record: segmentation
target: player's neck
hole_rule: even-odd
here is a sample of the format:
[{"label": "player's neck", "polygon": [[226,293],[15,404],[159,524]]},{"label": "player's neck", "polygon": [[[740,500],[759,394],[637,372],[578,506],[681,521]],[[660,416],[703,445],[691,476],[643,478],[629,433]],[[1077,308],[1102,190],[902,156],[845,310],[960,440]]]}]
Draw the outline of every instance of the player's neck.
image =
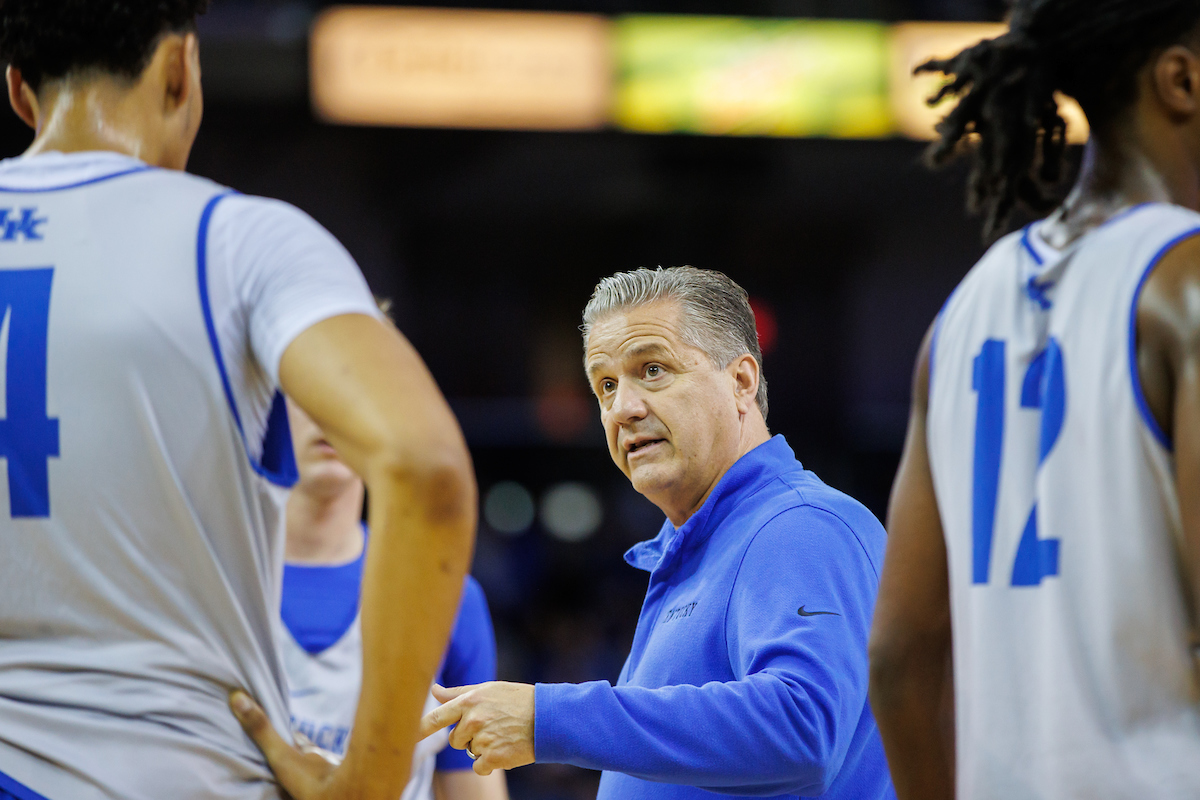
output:
[{"label": "player's neck", "polygon": [[314,564],[342,564],[353,560],[361,554],[364,544],[364,536],[360,522],[363,504],[364,491],[361,483],[357,482],[334,494],[325,494],[307,491],[299,485],[289,497],[286,510],[287,537],[285,557],[288,562]]},{"label": "player's neck", "polygon": [[156,166],[172,166],[158,137],[152,132],[153,122],[145,113],[144,99],[136,84],[128,87],[119,79],[106,77],[86,79],[68,77],[48,84],[39,95],[39,111],[34,141],[25,154],[30,155],[53,151],[65,152],[109,151],[131,156]]},{"label": "player's neck", "polygon": [[1087,144],[1079,178],[1069,197],[1042,232],[1054,246],[1062,246],[1126,208],[1145,203],[1163,201],[1200,211],[1200,169],[1179,138],[1151,120],[1138,118],[1102,137],[1096,136]]}]

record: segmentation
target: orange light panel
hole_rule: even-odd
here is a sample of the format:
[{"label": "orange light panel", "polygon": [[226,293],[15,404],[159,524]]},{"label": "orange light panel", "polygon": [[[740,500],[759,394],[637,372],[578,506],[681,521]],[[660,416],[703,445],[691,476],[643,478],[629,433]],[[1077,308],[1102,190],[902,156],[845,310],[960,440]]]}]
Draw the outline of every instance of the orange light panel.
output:
[{"label": "orange light panel", "polygon": [[594,129],[605,125],[610,115],[611,75],[610,22],[593,15],[382,7],[336,7],[325,12],[316,20],[311,37],[311,88],[314,108],[321,117],[331,122],[384,125],[545,130]]}]

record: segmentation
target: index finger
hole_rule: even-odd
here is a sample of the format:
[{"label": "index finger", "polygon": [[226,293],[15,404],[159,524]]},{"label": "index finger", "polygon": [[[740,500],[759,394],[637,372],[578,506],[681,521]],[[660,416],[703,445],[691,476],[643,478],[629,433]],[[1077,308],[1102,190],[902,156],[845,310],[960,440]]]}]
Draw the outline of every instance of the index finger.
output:
[{"label": "index finger", "polygon": [[423,739],[442,729],[459,722],[463,714],[462,705],[458,697],[431,711],[421,719],[418,734],[419,739]]}]

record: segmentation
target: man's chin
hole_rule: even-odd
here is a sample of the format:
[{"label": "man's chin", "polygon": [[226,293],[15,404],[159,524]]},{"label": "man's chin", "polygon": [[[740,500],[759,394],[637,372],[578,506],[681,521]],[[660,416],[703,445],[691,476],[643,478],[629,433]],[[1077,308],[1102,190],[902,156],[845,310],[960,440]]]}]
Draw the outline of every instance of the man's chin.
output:
[{"label": "man's chin", "polygon": [[630,474],[630,481],[635,490],[653,500],[654,495],[660,492],[671,483],[667,465],[659,464],[641,464],[632,468]]}]

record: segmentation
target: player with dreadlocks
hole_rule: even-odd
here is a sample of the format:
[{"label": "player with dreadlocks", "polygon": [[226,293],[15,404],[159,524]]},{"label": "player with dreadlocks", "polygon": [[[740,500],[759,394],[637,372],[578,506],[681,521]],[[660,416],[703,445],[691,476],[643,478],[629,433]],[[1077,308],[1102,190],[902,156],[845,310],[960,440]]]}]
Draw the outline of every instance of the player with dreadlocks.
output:
[{"label": "player with dreadlocks", "polygon": [[930,154],[936,164],[973,151],[969,204],[984,213],[989,237],[1004,231],[1014,211],[1049,212],[1064,165],[1066,130],[1055,104],[1059,93],[1079,100],[1093,130],[1074,189],[1049,217],[999,240],[952,294],[923,343],[915,371],[909,432],[888,515],[889,540],[871,641],[872,700],[899,796],[908,800],[1019,800],[1200,797],[1200,679],[1195,648],[1200,606],[1200,5],[1195,0],[1016,0],[1008,33],[921,68],[951,76],[940,96],[959,96]]}]

